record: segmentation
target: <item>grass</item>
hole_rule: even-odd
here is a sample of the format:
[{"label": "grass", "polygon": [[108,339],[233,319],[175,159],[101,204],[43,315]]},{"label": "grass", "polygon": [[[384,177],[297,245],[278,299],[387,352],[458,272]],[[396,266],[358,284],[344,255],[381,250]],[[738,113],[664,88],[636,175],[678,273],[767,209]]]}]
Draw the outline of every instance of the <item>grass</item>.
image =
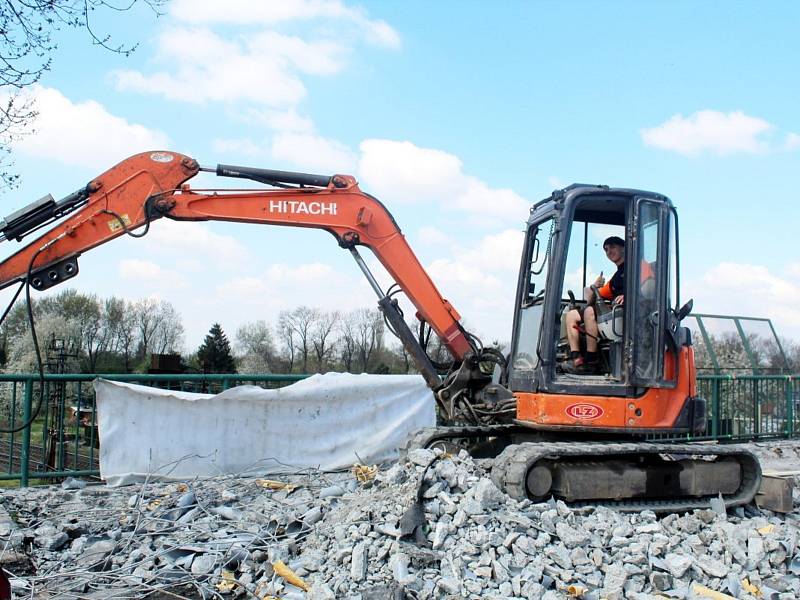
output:
[{"label": "grass", "polygon": [[[20,480],[0,480],[0,489],[20,488]],[[52,485],[58,483],[51,479],[29,479],[29,487],[33,486]]]}]

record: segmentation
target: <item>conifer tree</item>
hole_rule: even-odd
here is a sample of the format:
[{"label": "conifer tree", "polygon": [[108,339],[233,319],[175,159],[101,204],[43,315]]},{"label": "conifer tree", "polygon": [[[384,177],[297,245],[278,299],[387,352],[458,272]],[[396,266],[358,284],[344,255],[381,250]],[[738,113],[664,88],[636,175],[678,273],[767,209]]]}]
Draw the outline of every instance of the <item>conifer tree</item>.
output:
[{"label": "conifer tree", "polygon": [[234,357],[231,352],[230,344],[219,323],[215,323],[209,331],[203,343],[197,352],[198,361],[201,367],[205,372],[212,373],[236,373]]}]

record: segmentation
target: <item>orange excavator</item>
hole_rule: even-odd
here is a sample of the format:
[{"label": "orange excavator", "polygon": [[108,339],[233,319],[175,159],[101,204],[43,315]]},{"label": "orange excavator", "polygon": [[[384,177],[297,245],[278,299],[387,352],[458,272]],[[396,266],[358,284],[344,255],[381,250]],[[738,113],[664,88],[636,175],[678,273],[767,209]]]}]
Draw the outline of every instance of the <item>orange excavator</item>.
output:
[{"label": "orange excavator", "polygon": [[[350,252],[376,294],[388,327],[400,340],[436,398],[439,426],[418,432],[409,440],[408,447],[461,446],[480,456],[493,458],[492,479],[514,498],[559,498],[572,504],[601,503],[627,510],[673,511],[708,506],[711,499],[720,498],[729,507],[751,501],[762,477],[757,459],[744,449],[726,445],[653,443],[648,435],[698,433],[706,427],[705,401],[698,396],[690,331],[680,323],[691,309],[691,301],[679,308],[677,212],[668,198],[652,192],[592,185],[571,185],[531,207],[520,265],[510,350],[485,347],[461,325],[459,312],[444,299],[415,255],[389,211],[379,200],[360,190],[353,176],[328,176],[225,165],[201,167],[195,159],[173,152],[158,151],[133,155],[58,202],[49,195],[0,221],[0,239],[21,241],[27,235],[50,226],[46,232],[0,264],[0,289],[16,283],[41,291],[77,276],[81,253],[123,235],[144,236],[153,222],[163,217],[179,221],[215,220],[324,229],[332,234],[339,246]],[[599,332],[582,331],[597,340],[600,369],[592,373],[575,373],[561,367],[570,353],[565,330],[567,312],[603,301],[596,292],[577,299],[572,289],[587,290],[587,274],[602,264],[597,242],[610,232],[625,241],[625,302],[598,309]],[[186,182],[201,171],[267,184],[268,188],[246,190],[192,189]],[[369,248],[396,282],[384,291],[358,252],[361,246]],[[395,296],[403,292],[418,312],[419,331],[411,332]],[[433,331],[452,357],[447,365],[432,360],[427,350]]]}]

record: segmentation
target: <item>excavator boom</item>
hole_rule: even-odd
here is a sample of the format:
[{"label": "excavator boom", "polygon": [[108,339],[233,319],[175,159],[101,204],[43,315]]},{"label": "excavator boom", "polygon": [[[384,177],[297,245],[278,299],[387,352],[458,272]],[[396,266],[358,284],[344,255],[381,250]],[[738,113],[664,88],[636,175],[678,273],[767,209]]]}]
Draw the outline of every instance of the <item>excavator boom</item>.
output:
[{"label": "excavator boom", "polygon": [[9,216],[0,226],[0,234],[7,239],[21,239],[30,232],[62,217],[69,206],[70,215],[38,238],[0,264],[0,288],[28,279],[35,289],[42,290],[74,277],[78,272],[77,258],[85,251],[144,226],[161,217],[190,221],[214,220],[316,228],[332,233],[341,247],[350,251],[379,298],[379,306],[431,387],[437,387],[441,382],[429,359],[404,322],[395,302],[382,289],[357,251],[358,246],[369,247],[419,312],[418,316],[435,331],[456,361],[461,361],[473,349],[468,335],[459,323],[460,315],[442,296],[409,246],[391,214],[377,199],[361,191],[354,177],[345,175],[327,176],[220,165],[214,171],[221,176],[244,178],[278,186],[283,189],[245,190],[193,190],[185,183],[202,169],[193,158],[172,152],[147,152],[128,158],[90,182],[87,186],[58,203],[47,197]]}]

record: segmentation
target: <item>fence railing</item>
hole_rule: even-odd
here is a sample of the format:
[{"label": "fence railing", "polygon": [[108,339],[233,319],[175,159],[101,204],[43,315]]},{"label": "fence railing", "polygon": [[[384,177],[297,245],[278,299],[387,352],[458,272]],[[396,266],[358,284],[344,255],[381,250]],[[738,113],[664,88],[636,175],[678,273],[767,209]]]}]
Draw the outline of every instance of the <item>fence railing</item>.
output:
[{"label": "fence railing", "polygon": [[[160,375],[124,374],[46,374],[43,391],[37,374],[0,374],[0,419],[13,429],[29,420],[41,398],[42,406],[31,426],[14,433],[0,433],[0,480],[18,480],[23,487],[35,480],[49,480],[71,476],[99,476],[99,442],[95,399],[92,382],[96,377],[190,392],[213,393],[241,384],[253,384],[269,388],[279,387],[304,379],[309,375],[258,374],[254,375],[222,374]],[[706,434],[699,436],[652,436],[659,439],[708,440],[732,441],[756,439],[800,437],[800,375],[786,376],[769,375],[755,376],[700,375],[698,379],[698,392],[708,403]]]},{"label": "fence railing", "polygon": [[738,375],[734,376],[718,375],[706,375],[698,377],[698,393],[706,399],[708,419],[705,439],[733,440],[800,437],[800,375]]}]

